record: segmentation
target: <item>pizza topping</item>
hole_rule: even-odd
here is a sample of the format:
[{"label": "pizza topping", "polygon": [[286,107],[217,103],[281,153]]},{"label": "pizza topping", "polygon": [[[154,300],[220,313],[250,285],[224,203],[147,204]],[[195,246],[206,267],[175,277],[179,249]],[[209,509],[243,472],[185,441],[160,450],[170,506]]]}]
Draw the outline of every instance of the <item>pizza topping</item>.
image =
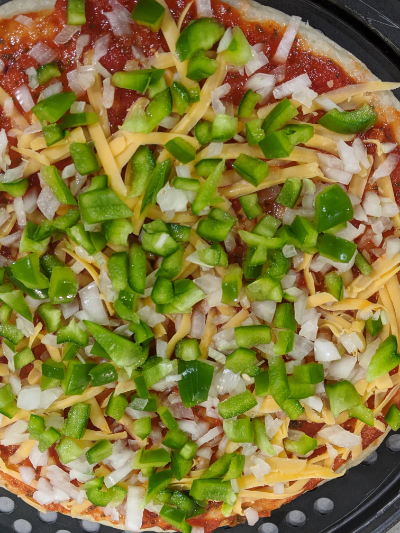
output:
[{"label": "pizza topping", "polygon": [[[333,459],[357,458],[364,447],[363,426],[374,426],[377,435],[385,430],[382,416],[398,389],[397,320],[399,297],[397,240],[398,212],[390,176],[398,164],[397,144],[383,134],[371,92],[393,87],[379,82],[352,85],[317,96],[321,89],[309,71],[290,70],[300,22],[293,18],[274,53],[268,54],[265,42],[254,43],[252,33],[234,23],[228,30],[214,5],[197,1],[198,19],[189,3],[177,23],[164,2],[137,1],[132,15],[116,1],[105,15],[114,33],[92,34],[84,3],[67,1],[67,24],[54,41],[76,50],[76,64],[52,63],[55,51],[43,41],[32,45],[39,68],[25,68],[26,78],[17,85],[18,104],[26,113],[25,118],[13,109],[13,130],[3,126],[1,188],[16,199],[5,204],[0,231],[3,258],[0,323],[3,346],[0,399],[2,447],[22,444],[17,453],[37,468],[39,481],[24,474],[24,482],[38,484],[33,499],[44,504],[75,498],[88,505],[99,506],[115,521],[125,521],[125,528],[140,528],[146,513],[158,513],[166,523],[187,532],[207,513],[206,500],[219,501],[218,515],[244,514],[252,521],[253,501],[279,500],[301,493],[309,480],[335,478]],[[130,38],[122,59],[113,48]],[[142,24],[140,50],[131,38]],[[385,419],[396,428],[395,405]],[[49,455],[56,457],[65,471],[50,465]],[[54,485],[57,474],[67,481],[60,490]],[[27,451],[22,446],[35,439],[40,445]],[[41,97],[27,86],[42,86]]]}]

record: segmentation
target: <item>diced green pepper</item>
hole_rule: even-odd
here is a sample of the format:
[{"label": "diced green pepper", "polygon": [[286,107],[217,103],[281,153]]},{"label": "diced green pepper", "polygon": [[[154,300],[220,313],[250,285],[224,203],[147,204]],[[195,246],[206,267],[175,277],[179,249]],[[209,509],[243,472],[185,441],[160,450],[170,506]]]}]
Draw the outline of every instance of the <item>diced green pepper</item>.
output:
[{"label": "diced green pepper", "polygon": [[257,401],[251,391],[247,390],[244,392],[233,396],[228,399],[223,401],[218,404],[218,412],[221,417],[225,419],[232,418],[240,415],[252,409],[257,405]]},{"label": "diced green pepper", "polygon": [[126,409],[128,406],[128,401],[126,397],[122,394],[115,396],[113,391],[110,397],[110,399],[107,405],[106,411],[106,415],[111,417],[116,420],[120,420],[124,414]]},{"label": "diced green pepper", "polygon": [[328,129],[337,133],[347,134],[365,132],[375,124],[377,120],[377,115],[373,108],[368,105],[369,104],[364,103],[357,109],[353,111],[340,111],[336,109],[331,110],[321,117],[317,122]]},{"label": "diced green pepper", "polygon": [[233,169],[244,179],[256,187],[260,185],[265,179],[269,173],[269,168],[267,164],[260,159],[244,154],[240,154],[233,164]]},{"label": "diced green pepper", "polygon": [[221,39],[225,31],[224,25],[215,18],[207,18],[203,18],[195,19],[183,30],[178,39],[176,45],[176,53],[181,62],[194,56],[199,52],[211,49],[215,43]]},{"label": "diced green pepper", "polygon": [[211,365],[199,360],[191,361],[187,361],[179,360],[178,372],[182,375],[182,379],[178,382],[179,392],[183,403],[186,408],[192,407],[202,402],[207,400],[209,390],[211,385],[214,369]]},{"label": "diced green pepper", "polygon": [[236,419],[223,420],[223,428],[227,438],[232,442],[243,443],[248,442],[253,444],[254,438],[254,430],[251,419],[247,417],[235,420]]},{"label": "diced green pepper", "polygon": [[66,304],[73,301],[78,291],[79,285],[73,272],[68,266],[56,266],[53,270],[50,278],[49,297],[52,304]]},{"label": "diced green pepper", "polygon": [[397,367],[400,363],[400,357],[397,351],[397,338],[393,335],[391,335],[383,341],[373,356],[368,367],[367,376],[367,383],[371,382]]},{"label": "diced green pepper", "polygon": [[58,170],[55,166],[51,165],[52,166],[42,166],[40,172],[42,178],[53,191],[57,199],[61,203],[71,205],[77,205],[76,201],[70,190],[60,177]]},{"label": "diced green pepper", "polygon": [[144,26],[155,32],[159,31],[163,22],[165,14],[165,7],[155,0],[139,0],[134,9],[132,13],[132,19],[139,24]]},{"label": "diced green pepper", "polygon": [[331,260],[344,263],[348,263],[353,257],[357,249],[357,245],[352,242],[330,234],[328,233],[324,233],[321,240],[319,244],[319,251],[321,255],[327,257]]},{"label": "diced green pepper", "polygon": [[[46,121],[52,123],[56,122],[66,113],[77,98],[76,94],[72,92],[63,92],[48,97],[37,103],[31,110],[40,121]],[[69,2],[82,2],[82,0],[69,0]]]},{"label": "diced green pepper", "polygon": [[285,182],[281,191],[277,197],[276,202],[289,208],[293,208],[297,201],[300,195],[302,188],[302,181],[298,178],[288,178]]},{"label": "diced green pepper", "polygon": [[393,431],[398,431],[399,428],[400,430],[400,412],[396,405],[392,404],[390,408],[385,417],[385,422],[390,426]]},{"label": "diced green pepper", "polygon": [[248,90],[244,95],[239,105],[238,112],[238,116],[242,118],[250,118],[254,111],[256,105],[262,100],[262,96],[252,90]]},{"label": "diced green pepper", "polygon": [[313,450],[317,448],[317,440],[305,434],[303,434],[299,440],[292,440],[287,438],[283,441],[285,449],[291,453],[300,455],[304,456]]}]

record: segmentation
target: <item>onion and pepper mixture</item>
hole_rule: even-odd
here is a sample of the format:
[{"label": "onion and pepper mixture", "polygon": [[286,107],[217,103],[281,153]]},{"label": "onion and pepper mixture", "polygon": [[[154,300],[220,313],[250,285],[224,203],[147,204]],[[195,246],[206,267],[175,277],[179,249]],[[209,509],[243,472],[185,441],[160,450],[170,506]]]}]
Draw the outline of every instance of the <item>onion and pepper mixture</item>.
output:
[{"label": "onion and pepper mixture", "polygon": [[[343,475],[336,471],[351,457],[354,461],[388,429],[400,427],[397,338],[400,321],[400,254],[398,193],[399,149],[391,130],[375,109],[376,93],[400,86],[376,81],[357,83],[329,59],[303,52],[298,17],[282,28],[244,22],[236,11],[222,2],[142,0],[136,2],[59,0],[54,13],[39,12],[3,22],[5,39],[1,46],[1,102],[0,323],[1,345],[0,444],[2,476],[11,490],[19,490],[44,508],[105,519],[133,531],[155,526],[199,533],[247,519],[250,524],[323,480]],[[7,52],[12,32],[22,54]]]}]

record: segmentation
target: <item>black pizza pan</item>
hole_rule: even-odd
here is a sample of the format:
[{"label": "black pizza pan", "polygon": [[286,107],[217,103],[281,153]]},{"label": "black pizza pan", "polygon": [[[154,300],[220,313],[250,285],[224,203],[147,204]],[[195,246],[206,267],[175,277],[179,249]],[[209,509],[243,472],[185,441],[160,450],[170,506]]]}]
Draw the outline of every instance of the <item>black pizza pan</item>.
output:
[{"label": "black pizza pan", "polygon": [[[341,477],[306,493],[283,507],[273,512],[271,517],[259,520],[254,526],[240,525],[231,530],[227,528],[220,528],[217,533],[249,533],[369,533],[384,533],[400,521],[400,434],[391,433],[384,443],[365,461]],[[263,3],[292,15],[297,15],[364,62],[375,75],[386,81],[400,81],[400,0],[259,0]],[[5,490],[0,488],[0,533],[96,533],[114,533],[115,529],[101,525],[68,517],[55,513],[42,514]],[[400,100],[400,89],[394,93]],[[7,1],[0,0],[0,5]]]}]

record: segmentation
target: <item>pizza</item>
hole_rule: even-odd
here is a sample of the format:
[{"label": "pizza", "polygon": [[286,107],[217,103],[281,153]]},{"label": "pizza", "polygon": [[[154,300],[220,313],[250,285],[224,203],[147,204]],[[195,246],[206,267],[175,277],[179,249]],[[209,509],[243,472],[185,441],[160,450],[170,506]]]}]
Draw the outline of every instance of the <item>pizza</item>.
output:
[{"label": "pizza", "polygon": [[391,430],[400,429],[400,383],[398,345],[400,321],[400,110],[392,91],[400,84],[378,80],[359,60],[299,19],[247,0],[39,0],[29,3],[13,0],[0,8],[0,336],[0,484],[41,511],[55,511],[130,531],[145,529],[208,533],[221,526],[255,522],[303,493],[339,476],[370,454]]}]

